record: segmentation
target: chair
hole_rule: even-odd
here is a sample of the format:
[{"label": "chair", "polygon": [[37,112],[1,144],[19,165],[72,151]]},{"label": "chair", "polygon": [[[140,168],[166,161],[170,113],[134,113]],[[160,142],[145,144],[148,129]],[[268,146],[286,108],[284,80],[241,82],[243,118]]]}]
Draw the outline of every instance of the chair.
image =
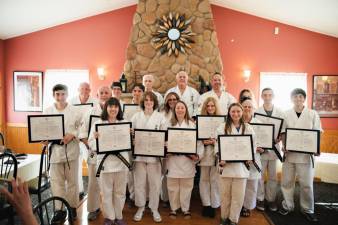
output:
[{"label": "chair", "polygon": [[49,158],[48,153],[47,146],[43,146],[40,159],[39,176],[32,180],[28,182],[29,190],[30,194],[36,194],[38,197],[38,202],[39,204],[42,200],[42,193],[46,190],[50,188],[49,166]]},{"label": "chair", "polygon": [[5,140],[3,135],[0,131],[0,142],[1,140],[0,146],[5,146]]},{"label": "chair", "polygon": [[[9,153],[2,153],[4,154],[0,154],[0,183],[6,184],[6,187],[7,185],[9,191],[11,191],[11,187],[9,182],[8,181],[12,179],[17,177],[17,168],[18,164],[15,156]],[[6,219],[8,220],[8,224],[14,224],[14,211],[12,206],[5,201],[4,201],[2,206],[0,208],[0,220]]]},{"label": "chair", "polygon": [[[41,202],[36,206],[34,207],[33,211],[36,217],[36,218],[41,225],[49,225],[53,224],[51,220],[52,220],[53,215],[59,210],[61,210],[66,211],[66,212],[68,216],[68,224],[73,225],[73,217],[71,212],[71,208],[68,202],[64,199],[60,197],[54,196],[53,196]],[[62,207],[59,208],[55,207],[58,205]]]}]

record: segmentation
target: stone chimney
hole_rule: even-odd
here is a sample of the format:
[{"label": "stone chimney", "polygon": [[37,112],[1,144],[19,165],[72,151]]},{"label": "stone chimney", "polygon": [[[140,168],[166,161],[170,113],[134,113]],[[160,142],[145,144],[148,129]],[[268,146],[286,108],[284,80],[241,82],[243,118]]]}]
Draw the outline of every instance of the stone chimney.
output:
[{"label": "stone chimney", "polygon": [[[128,81],[128,93],[133,85],[142,82],[142,76],[149,73],[154,75],[155,79],[154,88],[162,93],[166,92],[169,88],[175,86],[175,74],[181,70],[185,70],[189,75],[189,85],[199,89],[199,77],[202,77],[205,81],[209,81],[209,77],[216,72],[222,72],[223,67],[218,46],[218,42],[209,0],[139,0],[136,11],[133,18],[133,25],[126,53],[127,59],[124,65],[124,72]],[[171,54],[169,57],[168,52],[161,53],[160,49],[156,49],[158,43],[155,43],[156,35],[160,29],[161,21],[164,17],[168,17],[170,12],[175,17],[176,14],[185,16],[185,22],[191,19],[191,23],[186,26],[186,30],[192,32],[191,39],[195,43],[190,43],[188,47],[184,48],[184,53],[180,51],[177,55]]]}]

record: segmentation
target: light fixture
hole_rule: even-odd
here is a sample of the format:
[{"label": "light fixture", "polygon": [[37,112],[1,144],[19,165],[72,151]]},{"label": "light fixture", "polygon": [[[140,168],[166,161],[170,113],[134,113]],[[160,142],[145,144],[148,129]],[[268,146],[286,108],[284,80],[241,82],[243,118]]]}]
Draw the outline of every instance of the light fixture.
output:
[{"label": "light fixture", "polygon": [[249,81],[251,74],[251,70],[246,69],[244,70],[243,71],[244,81],[247,82]]},{"label": "light fixture", "polygon": [[97,69],[97,73],[99,80],[104,80],[106,75],[105,74],[105,69],[102,67],[98,67]]},{"label": "light fixture", "polygon": [[274,34],[277,35],[279,34],[279,27],[275,27],[274,30]]}]

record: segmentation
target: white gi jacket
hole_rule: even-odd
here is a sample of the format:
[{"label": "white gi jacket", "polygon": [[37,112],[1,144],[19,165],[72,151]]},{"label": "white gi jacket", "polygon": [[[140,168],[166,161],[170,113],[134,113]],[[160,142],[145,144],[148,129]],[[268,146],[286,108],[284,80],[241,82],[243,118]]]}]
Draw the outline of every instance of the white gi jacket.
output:
[{"label": "white gi jacket", "polygon": [[[249,178],[250,173],[249,171],[244,164],[245,163],[229,163],[227,161],[223,167],[223,170],[220,176],[222,177],[237,178]],[[253,140],[255,139],[254,137],[254,133],[253,129],[250,125],[246,123],[245,126],[246,126],[244,135],[245,134],[252,134],[253,136]],[[222,123],[217,130],[217,135],[221,135],[225,134],[225,123]],[[232,127],[231,134],[242,134],[242,126],[238,132],[236,128],[233,124]],[[215,149],[215,153],[218,153],[218,145],[216,142]],[[254,143],[254,149],[256,149],[256,145]]]},{"label": "white gi jacket", "polygon": [[[105,173],[118,172],[123,171],[127,171],[129,170],[127,166],[118,158],[114,155],[109,155],[105,160],[103,164],[103,166],[101,172]],[[89,137],[88,141],[89,145],[92,150],[97,151],[96,146],[96,140],[94,136],[95,129],[92,128]],[[97,157],[97,168],[99,168],[99,166],[105,154],[98,154]],[[128,152],[120,152],[121,155],[129,162],[130,162]],[[101,119],[94,123],[94,128],[96,124],[110,123],[106,121],[101,120]],[[117,121],[117,123],[127,122],[124,120],[120,120],[122,121]]]},{"label": "white gi jacket", "polygon": [[[319,116],[317,112],[311,109],[309,109],[305,107],[302,112],[299,118],[298,117],[294,109],[291,109],[285,112],[285,120],[286,124],[285,128],[291,128],[309,129],[313,129],[323,131],[321,125],[320,117]],[[312,155],[308,154],[293,152],[288,152],[286,155],[286,162],[295,163],[311,163],[311,156]],[[284,130],[281,132],[285,132],[285,129]]]},{"label": "white gi jacket", "polygon": [[[169,155],[167,159],[167,166],[168,172],[167,177],[172,178],[193,178],[195,175],[196,171],[195,166],[195,162],[186,156],[184,155]],[[177,124],[174,126],[168,125],[168,127],[177,128],[195,128],[195,124],[191,121],[190,120],[187,124],[184,120],[181,125]]]},{"label": "white gi jacket", "polygon": [[[262,155],[261,153],[261,159],[264,160],[274,160],[279,159],[273,150],[267,150],[269,151],[265,151]],[[280,109],[274,106],[273,105],[272,115],[270,116],[285,119],[285,116],[284,112]],[[265,111],[263,105],[256,110],[256,113],[267,115]],[[282,147],[282,143],[280,142],[281,143],[277,143],[275,146],[279,152],[281,151]],[[281,130],[285,130],[285,121],[284,119],[283,125]]]},{"label": "white gi jacket", "polygon": [[186,88],[182,96],[178,86],[175,87],[171,88],[166,92],[165,97],[166,97],[168,93],[173,92],[177,93],[181,100],[187,104],[188,109],[190,117],[195,116],[197,115],[198,111],[198,105],[200,94],[193,88],[189,86],[186,86]]},{"label": "white gi jacket", "polygon": [[159,107],[157,108],[159,108],[163,105],[164,101],[163,97],[160,93],[153,90],[152,92],[156,95],[158,102]]},{"label": "white gi jacket", "polygon": [[[43,114],[64,114],[64,120],[65,134],[69,133],[75,136],[71,142],[67,144],[67,148],[65,148],[65,145],[53,145],[50,163],[62,163],[67,162],[67,157],[69,162],[73,160],[78,159],[79,155],[79,144],[78,140],[79,130],[82,118],[80,114],[79,114],[74,106],[68,103],[66,107],[62,111],[58,111],[55,106],[55,104],[49,107],[44,110]],[[66,153],[67,150],[67,155]]]},{"label": "white gi jacket", "polygon": [[[141,111],[137,113],[131,118],[132,126],[135,129],[149,129],[162,130],[165,126],[166,121],[164,115],[159,112],[155,110],[148,118],[144,113],[144,111]],[[137,156],[135,160],[134,161],[142,162],[151,163],[159,162],[159,158],[153,157]]]},{"label": "white gi jacket", "polygon": [[199,106],[198,113],[200,114],[205,100],[209,97],[212,97],[216,99],[217,100],[221,110],[222,115],[227,115],[229,106],[233,103],[238,101],[236,99],[236,98],[229,93],[225,91],[222,91],[222,93],[220,97],[218,97],[214,90],[211,90],[201,95],[199,101]]}]

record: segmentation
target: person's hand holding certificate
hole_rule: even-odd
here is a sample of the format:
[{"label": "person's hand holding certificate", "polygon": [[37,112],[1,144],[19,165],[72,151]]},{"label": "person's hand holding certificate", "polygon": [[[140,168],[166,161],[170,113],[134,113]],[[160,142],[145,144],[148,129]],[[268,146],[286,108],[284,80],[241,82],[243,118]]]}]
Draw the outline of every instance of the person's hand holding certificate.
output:
[{"label": "person's hand holding certificate", "polygon": [[320,154],[320,131],[318,130],[302,129],[291,128],[287,128],[286,131],[286,141],[285,139],[286,144],[285,148],[288,152],[289,151],[312,154]]},{"label": "person's hand holding certificate", "polygon": [[131,145],[131,133],[130,131],[131,127],[131,123],[129,122],[125,122],[123,123],[112,123],[96,124],[95,127],[97,134],[96,142],[97,148],[97,154],[102,154],[118,152],[123,151],[130,151],[132,146]]},{"label": "person's hand holding certificate", "polygon": [[191,129],[185,128],[187,129],[179,128],[168,128],[168,136],[167,153],[176,154],[196,154],[197,148],[196,143],[197,133],[196,129]]}]

